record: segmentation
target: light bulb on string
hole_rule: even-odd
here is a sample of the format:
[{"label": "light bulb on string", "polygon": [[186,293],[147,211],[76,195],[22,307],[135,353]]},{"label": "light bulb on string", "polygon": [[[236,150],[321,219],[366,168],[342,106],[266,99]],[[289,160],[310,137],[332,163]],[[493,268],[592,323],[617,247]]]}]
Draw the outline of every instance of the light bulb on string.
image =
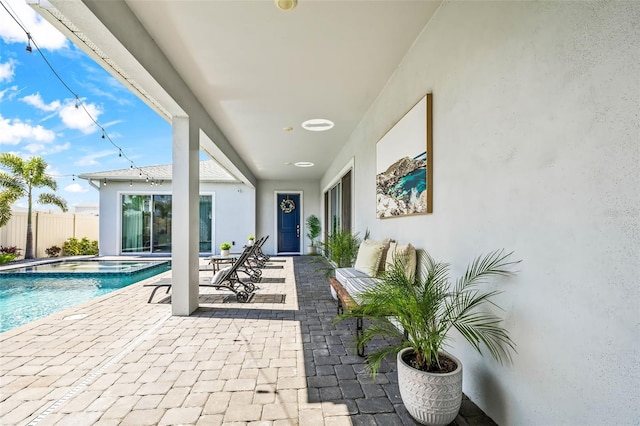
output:
[{"label": "light bulb on string", "polygon": [[27,33],[28,43],[26,47],[26,51],[29,53],[32,53],[32,47],[30,43],[31,39],[31,37],[30,33]]},{"label": "light bulb on string", "polygon": [[119,153],[119,157],[122,157],[122,151],[120,148]]}]

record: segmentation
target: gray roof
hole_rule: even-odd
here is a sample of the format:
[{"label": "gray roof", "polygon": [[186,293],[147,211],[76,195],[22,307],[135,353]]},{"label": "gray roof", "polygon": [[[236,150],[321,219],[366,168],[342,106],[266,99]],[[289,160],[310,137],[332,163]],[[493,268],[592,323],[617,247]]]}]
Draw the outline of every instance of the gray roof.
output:
[{"label": "gray roof", "polygon": [[[142,167],[80,174],[78,177],[85,180],[94,179],[121,180],[131,180],[136,181],[150,179],[155,180],[172,181],[172,164],[166,165],[158,165]],[[214,160],[200,161],[200,181],[213,182],[240,182],[224,168]]]}]

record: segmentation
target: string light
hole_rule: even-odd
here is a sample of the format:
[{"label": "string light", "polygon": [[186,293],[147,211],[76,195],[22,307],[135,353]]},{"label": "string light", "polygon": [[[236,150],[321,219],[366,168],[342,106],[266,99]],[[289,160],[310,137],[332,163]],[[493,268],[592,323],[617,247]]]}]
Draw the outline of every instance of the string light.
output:
[{"label": "string light", "polygon": [[[20,21],[7,7],[3,2],[0,3],[9,16],[13,19],[27,36],[27,42],[26,51],[32,53],[34,47],[51,71],[64,87],[74,96],[75,108],[78,109],[81,107],[94,124],[99,127],[102,131],[101,139],[107,139],[118,151],[118,156],[123,157],[130,162],[130,169],[139,168],[141,178],[143,174],[142,169],[136,166],[134,162],[123,151],[121,147],[119,146],[112,140],[107,132],[91,114],[86,108],[84,103],[77,93],[72,90],[69,85],[65,82],[45,56],[44,54],[31,34]],[[151,176],[145,172],[148,182]],[[63,175],[66,176],[72,176],[75,182],[75,175]],[[106,178],[104,184],[106,187]]]}]

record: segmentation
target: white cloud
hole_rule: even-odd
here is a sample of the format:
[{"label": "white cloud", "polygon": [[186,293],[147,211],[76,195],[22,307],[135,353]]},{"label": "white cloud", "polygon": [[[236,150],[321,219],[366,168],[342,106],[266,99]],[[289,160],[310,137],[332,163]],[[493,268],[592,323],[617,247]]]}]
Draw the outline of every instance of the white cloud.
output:
[{"label": "white cloud", "polygon": [[83,186],[78,183],[72,183],[64,188],[65,191],[73,193],[84,193],[89,191],[89,189]]},{"label": "white cloud", "polygon": [[76,129],[86,134],[92,133],[98,130],[99,127],[95,124],[93,120],[98,121],[99,116],[102,114],[102,110],[96,105],[83,103],[76,108],[75,101],[68,101],[60,110],[59,115],[65,125],[69,128]]},{"label": "white cloud", "polygon": [[40,125],[34,126],[19,119],[5,119],[0,114],[0,145],[4,144],[9,145],[17,145],[23,141],[50,142],[55,139],[55,133],[51,130],[45,128]]},{"label": "white cloud", "polygon": [[57,111],[61,106],[61,102],[57,100],[53,101],[49,104],[45,104],[39,92],[34,94],[25,96],[26,97],[21,98],[22,101],[40,110],[48,112]]},{"label": "white cloud", "polygon": [[6,63],[0,63],[0,82],[4,81],[8,82],[12,80],[15,73],[15,62],[13,59],[9,59]]},{"label": "white cloud", "polygon": [[[31,35],[33,40],[41,49],[55,50],[67,47],[68,43],[67,38],[48,22],[43,19],[36,11],[26,4],[25,0],[3,0],[3,3],[7,4],[9,9],[17,18]],[[27,37],[25,32],[5,10],[0,15],[0,37],[7,43],[20,43],[27,44]]]},{"label": "white cloud", "polygon": [[18,91],[18,87],[19,86],[16,85],[5,88],[4,90],[0,90],[0,103],[6,97],[7,100],[11,100],[17,95]]},{"label": "white cloud", "polygon": [[104,157],[108,156],[115,155],[114,151],[101,151],[99,152],[91,153],[83,157],[74,163],[74,165],[81,166],[91,166],[101,164],[98,160]]},{"label": "white cloud", "polygon": [[39,143],[31,143],[24,146],[24,149],[34,156],[41,156],[53,154],[61,152],[70,149],[71,145],[69,141],[65,143],[60,145],[47,145]]}]

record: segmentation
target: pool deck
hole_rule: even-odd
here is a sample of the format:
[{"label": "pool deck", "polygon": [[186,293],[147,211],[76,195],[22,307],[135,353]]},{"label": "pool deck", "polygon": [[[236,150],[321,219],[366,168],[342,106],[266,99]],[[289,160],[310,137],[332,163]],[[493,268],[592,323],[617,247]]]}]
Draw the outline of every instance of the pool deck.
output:
[{"label": "pool deck", "polygon": [[[70,309],[0,334],[0,425],[143,425],[147,424],[258,425],[415,425],[400,401],[394,362],[384,364],[375,382],[369,376],[363,359],[355,355],[352,340],[354,324],[349,321],[333,324],[337,306],[329,293],[327,280],[317,270],[312,257],[274,257],[263,271],[263,278],[250,304],[236,303],[230,291],[201,288],[199,309],[189,317],[171,316],[170,304],[164,290],[158,291],[152,303],[146,303],[152,289],[142,284],[170,278],[170,271]],[[466,397],[461,410],[453,425],[495,425]],[[211,273],[201,259],[200,280],[210,279]]]}]

